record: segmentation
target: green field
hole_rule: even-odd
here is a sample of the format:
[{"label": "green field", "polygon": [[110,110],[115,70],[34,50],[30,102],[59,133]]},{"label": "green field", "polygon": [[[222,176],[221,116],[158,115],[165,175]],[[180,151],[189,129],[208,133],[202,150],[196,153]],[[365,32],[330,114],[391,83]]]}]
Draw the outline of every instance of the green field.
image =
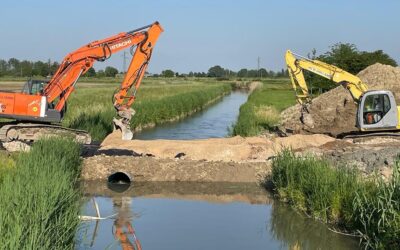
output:
[{"label": "green field", "polygon": [[295,104],[295,96],[288,79],[271,79],[262,81],[263,84],[261,88],[254,90],[249,97],[247,102],[241,106],[238,120],[232,131],[233,135],[250,136],[255,136],[266,130],[273,130],[280,122],[280,112],[286,108]]}]

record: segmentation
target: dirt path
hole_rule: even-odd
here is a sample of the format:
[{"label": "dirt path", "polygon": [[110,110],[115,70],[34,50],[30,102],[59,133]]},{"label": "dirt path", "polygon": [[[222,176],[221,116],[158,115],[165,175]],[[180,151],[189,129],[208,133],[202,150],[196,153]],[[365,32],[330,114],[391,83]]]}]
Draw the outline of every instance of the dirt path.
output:
[{"label": "dirt path", "polygon": [[182,155],[182,158],[193,160],[219,161],[228,162],[264,162],[270,157],[277,154],[283,148],[291,148],[295,150],[310,147],[318,147],[328,142],[336,140],[326,135],[296,135],[282,138],[278,137],[269,138],[261,137],[250,137],[244,138],[239,136],[228,138],[220,138],[193,140],[141,140],[121,141],[121,136],[119,132],[114,132],[107,137],[101,145],[100,151],[131,150],[137,154],[146,155],[151,155],[156,158],[165,159],[175,159],[177,155]]},{"label": "dirt path", "polygon": [[87,180],[106,179],[110,175],[116,172],[124,172],[138,181],[183,181],[206,182],[262,182],[270,172],[270,163],[269,158],[275,155],[283,148],[291,148],[295,150],[304,150],[308,148],[319,147],[329,142],[336,141],[332,138],[324,135],[297,135],[285,138],[274,138],[270,139],[260,137],[240,138],[242,137],[210,139],[186,141],[164,140],[156,140],[146,141],[142,140],[122,141],[119,132],[110,135],[105,139],[95,156],[84,158],[84,166],[81,178]]},{"label": "dirt path", "polygon": [[340,140],[324,135],[317,134],[311,135],[295,135],[283,138],[275,137],[251,137],[247,138],[237,137],[185,141],[165,140],[143,140],[121,141],[119,132],[108,136],[97,151],[94,156],[85,158],[82,174],[82,180],[105,180],[110,175],[116,172],[124,172],[137,181],[180,181],[203,182],[257,182],[264,181],[271,171],[271,158],[276,155],[284,148],[290,148],[299,154],[305,155],[310,154],[328,159],[335,166],[346,165],[350,167],[354,166],[367,175],[377,172],[386,178],[390,177],[395,160],[400,151],[400,140],[384,138],[376,139],[350,140]]}]

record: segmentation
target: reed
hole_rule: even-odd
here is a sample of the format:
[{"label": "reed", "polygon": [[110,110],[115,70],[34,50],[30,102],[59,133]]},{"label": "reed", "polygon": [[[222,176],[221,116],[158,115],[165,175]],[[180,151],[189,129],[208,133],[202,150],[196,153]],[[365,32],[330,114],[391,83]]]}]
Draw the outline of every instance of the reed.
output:
[{"label": "reed", "polygon": [[54,138],[37,141],[28,153],[20,153],[16,159],[14,171],[4,174],[0,186],[0,240],[2,249],[73,249],[76,231],[79,223],[80,195],[76,188],[76,183],[80,173],[80,146],[70,139]]},{"label": "reed", "polygon": [[312,217],[334,226],[353,233],[360,236],[365,247],[376,249],[400,249],[400,165],[399,160],[394,167],[393,178],[388,182],[383,181],[380,177],[375,176],[373,180],[362,178],[357,169],[346,167],[333,167],[325,160],[312,157],[297,156],[289,150],[284,150],[274,160],[272,166],[272,181],[274,185],[274,191],[279,198]]}]

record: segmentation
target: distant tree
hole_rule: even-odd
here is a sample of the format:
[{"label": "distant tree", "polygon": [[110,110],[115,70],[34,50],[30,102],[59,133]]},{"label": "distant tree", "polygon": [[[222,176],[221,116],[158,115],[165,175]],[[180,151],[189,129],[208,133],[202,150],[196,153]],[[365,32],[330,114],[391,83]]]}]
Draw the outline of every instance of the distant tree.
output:
[{"label": "distant tree", "polygon": [[223,77],[225,75],[225,71],[221,66],[217,65],[212,67],[208,70],[208,77]]},{"label": "distant tree", "polygon": [[105,72],[105,76],[108,77],[114,77],[118,74],[118,70],[116,68],[109,66],[107,66],[104,71]]},{"label": "distant tree", "polygon": [[58,62],[53,62],[50,67],[50,75],[54,75],[58,69],[60,65]]},{"label": "distant tree", "polygon": [[26,60],[25,60],[20,63],[20,70],[21,76],[27,77],[28,76],[32,76],[33,70],[32,63]]},{"label": "distant tree", "polygon": [[191,70],[188,75],[190,77],[194,77],[194,74]]},{"label": "distant tree", "polygon": [[353,74],[356,74],[365,68],[371,65],[379,62],[380,63],[389,65],[393,66],[397,66],[396,61],[386,54],[381,50],[378,50],[373,52],[359,51],[356,46],[357,45],[346,43],[338,43],[331,46],[330,51],[316,58],[322,60],[327,63],[332,64],[345,70]]},{"label": "distant tree", "polygon": [[178,77],[181,75],[177,72],[175,72],[175,76]]},{"label": "distant tree", "polygon": [[243,68],[244,69],[240,69],[237,74],[237,76],[242,78],[247,77],[248,71],[247,69]]},{"label": "distant tree", "polygon": [[106,75],[104,70],[98,70],[96,74],[96,77],[102,78],[100,77],[105,77]]},{"label": "distant tree", "polygon": [[20,61],[18,59],[14,58],[10,58],[8,61],[8,66],[9,74],[15,76],[19,76],[20,74]]},{"label": "distant tree", "polygon": [[378,51],[370,52],[366,52],[364,51],[360,53],[361,61],[365,64],[362,66],[366,66],[364,68],[368,66],[373,64],[378,63],[394,66],[398,66],[397,62],[387,54],[385,53],[381,50],[376,50]]},{"label": "distant tree", "polygon": [[93,67],[89,69],[85,74],[86,77],[95,77],[96,76],[96,72],[94,68]]},{"label": "distant tree", "polygon": [[276,75],[277,74],[273,71],[271,69],[268,73],[269,77],[275,77]]},{"label": "distant tree", "polygon": [[41,61],[36,61],[35,63],[34,61],[32,73],[33,75],[45,77],[49,75],[49,68],[48,64]]},{"label": "distant tree", "polygon": [[311,51],[311,53],[308,53],[307,56],[308,58],[313,60],[317,58],[316,57],[317,52],[315,48],[314,47]]},{"label": "distant tree", "polygon": [[3,76],[7,74],[7,72],[8,66],[7,61],[3,60],[0,60],[0,76]]},{"label": "distant tree", "polygon": [[[359,72],[367,67],[376,63],[380,63],[389,65],[394,66],[398,66],[395,60],[381,50],[373,51],[374,52],[359,51],[356,46],[357,45],[346,43],[337,43],[330,47],[330,50],[320,56],[316,56],[315,48],[312,52],[312,55],[309,54],[309,57],[334,65],[350,73],[354,74],[358,74]],[[305,76],[307,81],[311,87],[321,88],[327,90],[337,86],[337,85],[326,79],[306,71]]]},{"label": "distant tree", "polygon": [[259,76],[262,77],[268,77],[269,76],[268,72],[265,68],[261,68],[259,71]]},{"label": "distant tree", "polygon": [[169,69],[162,71],[161,75],[164,77],[168,77],[169,78],[174,77],[174,75],[175,75],[173,71]]}]

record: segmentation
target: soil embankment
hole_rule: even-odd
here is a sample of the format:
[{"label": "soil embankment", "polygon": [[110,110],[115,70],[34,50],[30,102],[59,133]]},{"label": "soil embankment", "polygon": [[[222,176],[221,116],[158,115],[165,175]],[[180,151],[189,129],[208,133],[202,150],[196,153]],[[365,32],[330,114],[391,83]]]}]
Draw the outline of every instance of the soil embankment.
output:
[{"label": "soil embankment", "polygon": [[[282,130],[295,134],[313,134],[317,133],[335,136],[346,133],[357,131],[355,125],[357,108],[348,90],[340,86],[319,96],[313,99],[312,103],[308,107],[308,113],[302,123],[301,118],[301,107],[299,104],[291,107],[282,112]],[[365,69],[358,74],[362,81],[367,84],[370,90],[391,90],[395,96],[397,103],[400,103],[400,97],[398,93],[400,93],[400,67],[394,67],[377,63]]]},{"label": "soil embankment", "polygon": [[335,139],[324,135],[297,135],[285,138],[279,138],[251,137],[247,138],[237,137],[185,141],[169,140],[156,140],[146,141],[140,140],[122,141],[119,132],[115,132],[106,138],[94,156],[85,159],[82,174],[82,179],[87,180],[105,179],[114,172],[124,172],[139,181],[190,181],[213,182],[258,182],[264,180],[265,176],[269,174],[270,168],[268,160],[284,148],[291,148],[298,151],[321,146],[329,142],[335,141]]},{"label": "soil embankment", "polygon": [[310,154],[327,159],[335,166],[345,165],[357,168],[366,176],[377,172],[385,178],[390,178],[394,161],[399,153],[400,141],[392,138],[358,139],[351,139],[341,140],[321,134],[307,135],[294,135],[287,137],[252,137],[244,138],[240,137],[193,140],[143,140],[121,141],[119,132],[115,132],[107,137],[94,155],[84,159],[83,168],[81,178],[85,180],[105,180],[112,174],[116,172],[123,172],[129,175],[134,181],[159,181],[218,182],[257,182],[264,181],[271,171],[271,159],[279,153],[283,148],[289,148],[302,155]]}]

